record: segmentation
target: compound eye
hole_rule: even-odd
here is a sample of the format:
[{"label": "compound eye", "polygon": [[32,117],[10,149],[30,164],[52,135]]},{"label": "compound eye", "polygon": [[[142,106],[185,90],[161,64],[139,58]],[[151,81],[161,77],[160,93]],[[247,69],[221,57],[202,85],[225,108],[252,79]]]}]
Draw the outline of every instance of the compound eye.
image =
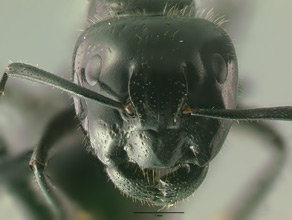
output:
[{"label": "compound eye", "polygon": [[91,57],[88,62],[85,68],[85,75],[86,81],[87,81],[89,85],[93,86],[97,84],[102,67],[102,58],[98,55],[94,55],[96,56]]},{"label": "compound eye", "polygon": [[217,83],[223,84],[226,80],[228,72],[227,65],[223,56],[217,53],[214,53],[212,57],[212,69],[215,75],[216,79],[219,82]]},{"label": "compound eye", "polygon": [[125,108],[124,107],[126,113],[130,116],[134,116],[135,115],[135,111],[134,106],[130,103],[126,105]]}]

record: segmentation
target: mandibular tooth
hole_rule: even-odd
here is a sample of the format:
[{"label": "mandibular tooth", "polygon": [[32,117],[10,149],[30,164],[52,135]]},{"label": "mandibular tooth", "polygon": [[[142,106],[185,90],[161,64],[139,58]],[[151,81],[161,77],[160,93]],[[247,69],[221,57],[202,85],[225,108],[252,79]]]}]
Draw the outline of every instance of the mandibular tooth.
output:
[{"label": "mandibular tooth", "polygon": [[190,172],[190,165],[189,164],[185,164],[184,163],[183,168],[186,168],[188,173]]},{"label": "mandibular tooth", "polygon": [[160,180],[159,179],[159,183],[164,187],[166,187],[170,186],[170,184],[165,182],[166,181]]},{"label": "mandibular tooth", "polygon": [[194,146],[190,146],[190,150],[192,151],[195,156],[197,156],[199,152],[196,150]]}]

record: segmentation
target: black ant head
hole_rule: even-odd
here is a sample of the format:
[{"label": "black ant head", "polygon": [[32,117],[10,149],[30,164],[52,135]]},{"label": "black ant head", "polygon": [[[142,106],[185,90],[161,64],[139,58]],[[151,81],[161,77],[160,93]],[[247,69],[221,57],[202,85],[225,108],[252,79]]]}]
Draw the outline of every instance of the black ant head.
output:
[{"label": "black ant head", "polygon": [[121,191],[134,198],[148,202],[155,205],[170,205],[191,195],[203,180],[207,172],[208,164],[220,149],[231,126],[231,121],[196,117],[183,114],[184,110],[188,108],[234,108],[236,104],[237,84],[237,66],[235,53],[230,39],[222,29],[213,23],[199,19],[164,17],[152,17],[131,17],[107,20],[90,27],[81,37],[76,48],[74,69],[75,73],[74,78],[75,82],[85,87],[119,102],[124,103],[124,113],[93,102],[75,99],[76,111],[82,122],[84,128],[88,133],[91,144],[91,151],[105,164],[107,173],[113,182]]}]

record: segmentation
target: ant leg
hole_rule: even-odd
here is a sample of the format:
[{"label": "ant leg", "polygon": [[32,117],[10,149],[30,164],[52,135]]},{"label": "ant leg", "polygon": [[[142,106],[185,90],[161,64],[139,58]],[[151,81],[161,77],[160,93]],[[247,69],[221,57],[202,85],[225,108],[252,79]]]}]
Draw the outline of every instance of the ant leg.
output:
[{"label": "ant leg", "polygon": [[58,115],[50,122],[45,131],[43,136],[38,144],[34,150],[31,158],[30,165],[34,173],[37,182],[41,190],[46,198],[50,204],[58,220],[59,219],[69,219],[69,212],[65,206],[66,204],[64,201],[65,197],[59,191],[54,189],[54,187],[50,178],[46,173],[46,166],[49,160],[49,151],[52,150],[55,145],[65,134],[70,132],[73,129],[77,129],[80,124],[79,120],[76,117],[75,111],[72,108]]},{"label": "ant leg", "polygon": [[235,200],[230,207],[230,211],[221,219],[236,220],[246,220],[250,215],[256,208],[271,187],[273,183],[277,178],[284,164],[286,157],[286,146],[280,134],[271,126],[265,123],[259,122],[248,122],[244,121],[239,124],[254,129],[258,133],[268,138],[272,145],[273,149],[273,153],[272,158],[268,162],[252,179],[252,180],[246,188],[250,190],[244,190],[241,195],[237,196]]},{"label": "ant leg", "polygon": [[0,150],[1,148],[0,157],[0,184],[4,184],[8,191],[7,193],[12,194],[16,198],[21,201],[21,203],[25,208],[31,215],[29,216],[36,220],[41,219],[48,220],[52,220],[53,218],[52,212],[44,201],[40,199],[38,194],[35,190],[32,180],[32,175],[28,165],[29,158],[32,154],[32,150],[27,151],[20,154],[16,156],[12,156],[7,153],[7,146],[1,138],[0,140]]},{"label": "ant leg", "polygon": [[1,163],[1,159],[7,156],[8,153],[7,152],[6,144],[5,143],[3,139],[3,138],[0,137],[0,161]]}]

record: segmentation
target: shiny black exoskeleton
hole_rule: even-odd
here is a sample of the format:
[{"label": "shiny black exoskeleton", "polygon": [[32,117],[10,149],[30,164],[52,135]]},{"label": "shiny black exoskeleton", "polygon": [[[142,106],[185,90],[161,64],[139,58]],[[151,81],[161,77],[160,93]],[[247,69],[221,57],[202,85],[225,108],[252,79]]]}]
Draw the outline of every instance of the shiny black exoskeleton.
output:
[{"label": "shiny black exoskeleton", "polygon": [[125,103],[126,112],[121,112],[106,106],[75,97],[75,108],[84,129],[88,133],[91,145],[91,151],[102,161],[111,180],[121,191],[134,198],[157,205],[170,205],[191,195],[203,180],[207,172],[209,163],[219,151],[230,129],[231,121],[199,117],[183,114],[185,108],[202,109],[206,108],[231,109],[236,108],[237,86],[237,62],[233,45],[229,37],[217,23],[196,17],[195,5],[192,0],[174,1],[141,0],[137,1],[123,0],[102,0],[93,2],[89,12],[90,18],[97,14],[102,21],[93,24],[80,36],[75,49],[73,60],[74,83],[121,103]]}]

